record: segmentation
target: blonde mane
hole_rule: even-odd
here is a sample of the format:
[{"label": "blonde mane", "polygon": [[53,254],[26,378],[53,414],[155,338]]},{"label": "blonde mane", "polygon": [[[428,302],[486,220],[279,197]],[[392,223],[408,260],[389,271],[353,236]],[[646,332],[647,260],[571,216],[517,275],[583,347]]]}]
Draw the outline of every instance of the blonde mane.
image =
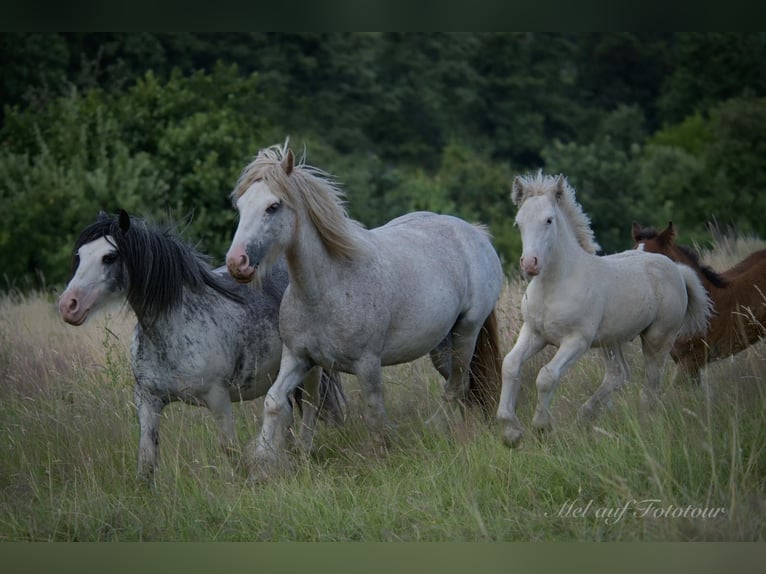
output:
[{"label": "blonde mane", "polygon": [[295,165],[292,151],[288,147],[289,139],[282,145],[276,145],[260,150],[254,160],[244,168],[231,195],[234,201],[244,194],[251,185],[260,180],[264,181],[281,200],[294,209],[304,208],[330,255],[350,259],[355,258],[364,248],[365,242],[357,231],[365,228],[360,223],[350,218],[345,207],[344,194],[333,176],[320,169],[305,164],[305,153]]},{"label": "blonde mane", "polygon": [[594,254],[601,249],[599,244],[595,241],[594,233],[590,226],[590,218],[584,213],[580,204],[576,201],[574,189],[568,183],[567,179],[562,175],[554,176],[544,175],[540,169],[536,175],[517,176],[513,182],[511,198],[514,204],[519,208],[527,198],[535,196],[548,195],[561,209],[567,218],[580,246],[589,253]]}]

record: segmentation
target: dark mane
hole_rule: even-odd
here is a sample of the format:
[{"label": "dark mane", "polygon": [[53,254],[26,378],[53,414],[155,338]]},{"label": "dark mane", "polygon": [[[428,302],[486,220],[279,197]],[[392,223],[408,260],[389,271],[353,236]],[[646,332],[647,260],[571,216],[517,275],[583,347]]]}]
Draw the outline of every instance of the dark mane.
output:
[{"label": "dark mane", "polygon": [[698,252],[689,246],[679,244],[675,244],[675,247],[685,255],[692,263],[695,268],[716,287],[723,288],[727,286],[729,282],[720,274],[710,267],[701,263],[700,256]]},{"label": "dark mane", "polygon": [[643,240],[649,240],[654,239],[658,237],[659,233],[656,228],[650,227],[642,228],[638,231],[634,231],[633,237],[635,242],[639,242]]},{"label": "dark mane", "polygon": [[[690,265],[700,272],[710,283],[719,288],[725,288],[729,283],[729,281],[709,266],[702,264],[700,255],[696,250],[689,246],[676,243],[673,241],[664,247],[670,251],[674,248],[681,252],[685,258],[689,261]],[[637,242],[657,239],[660,244],[664,243],[658,239],[660,234],[655,228],[642,228],[641,230],[634,233],[634,240]]]},{"label": "dark mane", "polygon": [[96,221],[84,229],[75,242],[73,265],[75,269],[79,263],[77,253],[81,246],[101,237],[111,236],[120,255],[127,277],[127,300],[141,322],[150,322],[178,307],[182,303],[184,287],[198,292],[206,289],[210,289],[236,302],[243,302],[243,297],[226,284],[225,279],[213,273],[208,257],[198,252],[195,248],[183,241],[173,229],[155,227],[138,218],[130,217],[129,229],[124,233],[117,217],[101,213]]}]

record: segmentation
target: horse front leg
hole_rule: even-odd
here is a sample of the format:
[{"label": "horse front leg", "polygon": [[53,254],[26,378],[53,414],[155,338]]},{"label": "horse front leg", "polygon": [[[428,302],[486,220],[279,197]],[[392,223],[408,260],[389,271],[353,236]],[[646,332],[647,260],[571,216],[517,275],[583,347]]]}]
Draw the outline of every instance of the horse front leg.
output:
[{"label": "horse front leg", "polygon": [[548,431],[551,427],[550,404],[554,393],[560,382],[562,376],[568,367],[581,357],[590,348],[590,341],[577,334],[564,340],[550,362],[541,368],[536,380],[538,399],[532,424],[537,431]]},{"label": "horse front leg", "polygon": [[158,463],[160,415],[167,402],[145,388],[137,381],[134,388],[134,399],[137,410],[139,425],[139,439],[137,473],[137,477],[141,482],[152,483]]},{"label": "horse front leg", "polygon": [[514,448],[518,446],[524,434],[524,429],[516,414],[516,404],[519,391],[522,383],[521,378],[521,370],[524,363],[535,354],[544,348],[546,342],[529,328],[527,323],[523,324],[513,348],[505,357],[502,364],[502,388],[496,417],[502,426],[503,440],[508,447]]},{"label": "horse front leg", "polygon": [[267,393],[263,408],[263,423],[259,434],[256,438],[252,456],[248,456],[247,464],[251,480],[267,479],[270,475],[283,469],[287,465],[286,450],[287,437],[292,420],[292,411],[289,397],[292,392],[304,378],[312,366],[308,360],[295,357],[287,347],[283,346],[282,355],[278,377]]}]

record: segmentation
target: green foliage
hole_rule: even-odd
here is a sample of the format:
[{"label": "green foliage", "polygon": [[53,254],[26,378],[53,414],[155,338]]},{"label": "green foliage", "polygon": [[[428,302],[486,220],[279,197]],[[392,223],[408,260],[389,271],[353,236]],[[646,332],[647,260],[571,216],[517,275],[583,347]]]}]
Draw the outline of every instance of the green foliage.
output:
[{"label": "green foliage", "polygon": [[766,71],[762,65],[766,44],[766,32],[739,33],[725,32],[699,32],[678,34],[673,46],[673,64],[662,93],[658,96],[658,104],[667,123],[679,123],[687,116],[697,112],[705,112],[719,103],[728,99],[742,97],[763,96],[766,89]]},{"label": "green foliage", "polygon": [[[63,279],[62,255],[50,256],[100,209],[134,206],[140,216],[189,219],[187,236],[219,261],[228,246],[236,216],[227,199],[240,171],[258,149],[290,138],[297,149],[306,144],[309,162],[337,176],[348,193],[350,215],[372,228],[415,208],[451,213],[490,226],[500,255],[512,270],[520,248],[507,191],[514,174],[540,169],[566,174],[575,187],[606,253],[629,247],[631,220],[658,226],[673,218],[687,239],[707,239],[707,223],[715,220],[746,233],[766,233],[762,219],[766,165],[763,147],[766,39],[765,33],[253,33],[124,33],[0,34],[0,91],[5,107],[0,123],[0,162],[6,175],[0,189],[8,224],[1,230],[0,263],[12,279],[25,285],[41,273],[53,284]],[[56,208],[58,223],[36,212],[24,198],[37,197],[41,189]]]},{"label": "green foliage", "polygon": [[49,283],[60,283],[68,277],[72,243],[80,229],[94,219],[99,209],[119,206],[138,212],[150,209],[165,188],[148,154],[129,150],[119,137],[118,126],[102,100],[95,93],[85,98],[73,91],[68,97],[57,99],[40,114],[10,115],[4,131],[4,143],[0,157],[0,211],[12,218],[0,231],[0,259],[5,277],[9,284],[22,287],[43,275]]},{"label": "green foliage", "polygon": [[0,260],[10,283],[24,286],[42,275],[49,283],[60,283],[68,277],[70,250],[77,233],[101,211],[115,212],[121,207],[138,215],[153,218],[194,216],[187,232],[203,250],[220,259],[225,253],[236,216],[228,197],[241,169],[259,147],[255,140],[264,122],[260,119],[256,76],[239,77],[236,68],[220,66],[210,74],[198,73],[187,78],[175,73],[167,83],[161,83],[150,73],[124,94],[109,95],[98,89],[83,95],[75,90],[38,111],[9,110],[2,132],[0,155],[0,208],[5,214],[13,214],[13,226],[4,226],[0,234]]},{"label": "green foliage", "polygon": [[766,208],[763,191],[766,187],[766,165],[763,160],[766,152],[766,140],[763,135],[766,128],[766,100],[747,98],[726,101],[711,109],[708,118],[696,113],[680,123],[657,132],[648,142],[641,164],[641,182],[642,194],[653,208],[655,214],[650,223],[659,227],[672,219],[681,231],[683,241],[709,241],[708,225],[713,222],[732,226],[744,234],[766,235],[766,225],[761,217],[753,216]]},{"label": "green foliage", "polygon": [[589,144],[565,143],[557,141],[543,149],[543,155],[548,173],[563,173],[576,191],[577,200],[591,219],[596,239],[602,247],[602,253],[621,251],[630,247],[630,227],[633,220],[640,221],[646,218],[646,207],[639,192],[638,181],[639,160],[642,141],[632,139],[642,137],[642,116],[634,109],[620,108],[605,118],[599,139]]},{"label": "green foliage", "polygon": [[131,148],[150,152],[168,192],[149,209],[148,213],[168,213],[177,216],[192,216],[187,233],[199,243],[200,249],[219,259],[226,253],[237,217],[228,198],[240,172],[259,148],[260,134],[266,123],[262,117],[258,76],[242,77],[235,66],[217,65],[210,74],[199,72],[186,77],[175,71],[167,82],[161,82],[150,72],[124,94],[115,98],[113,105],[127,144]]}]

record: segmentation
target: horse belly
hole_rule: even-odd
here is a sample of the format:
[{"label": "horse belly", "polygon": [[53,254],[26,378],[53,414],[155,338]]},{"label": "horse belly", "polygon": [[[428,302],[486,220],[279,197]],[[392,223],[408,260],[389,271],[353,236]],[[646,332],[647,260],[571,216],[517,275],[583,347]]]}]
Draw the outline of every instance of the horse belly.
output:
[{"label": "horse belly", "polygon": [[281,353],[281,342],[275,325],[269,328],[245,325],[241,314],[226,314],[211,322],[206,316],[192,321],[188,316],[178,324],[163,327],[156,333],[148,334],[137,328],[131,354],[133,370],[139,385],[158,395],[192,404],[204,404],[206,396],[215,385],[225,387],[233,400],[245,400],[265,394],[278,370]]},{"label": "horse belly", "polygon": [[448,334],[451,326],[440,325],[439,328],[426,330],[420,329],[412,331],[398,329],[389,335],[381,354],[381,365],[395,365],[415,360],[425,355],[438,346]]},{"label": "horse belly", "polygon": [[445,282],[436,281],[427,289],[402,289],[403,297],[392,316],[386,332],[381,358],[384,365],[392,365],[412,361],[430,352],[450,333],[465,306],[460,291]]},{"label": "horse belly", "polygon": [[670,325],[677,323],[680,329],[685,314],[686,304],[686,288],[682,277],[672,262],[662,256],[647,261],[641,257],[619,259],[620,254],[615,256],[613,273],[620,278],[612,283],[617,286],[608,295],[603,321],[598,330],[597,339],[603,346],[633,339],[657,322]]}]

